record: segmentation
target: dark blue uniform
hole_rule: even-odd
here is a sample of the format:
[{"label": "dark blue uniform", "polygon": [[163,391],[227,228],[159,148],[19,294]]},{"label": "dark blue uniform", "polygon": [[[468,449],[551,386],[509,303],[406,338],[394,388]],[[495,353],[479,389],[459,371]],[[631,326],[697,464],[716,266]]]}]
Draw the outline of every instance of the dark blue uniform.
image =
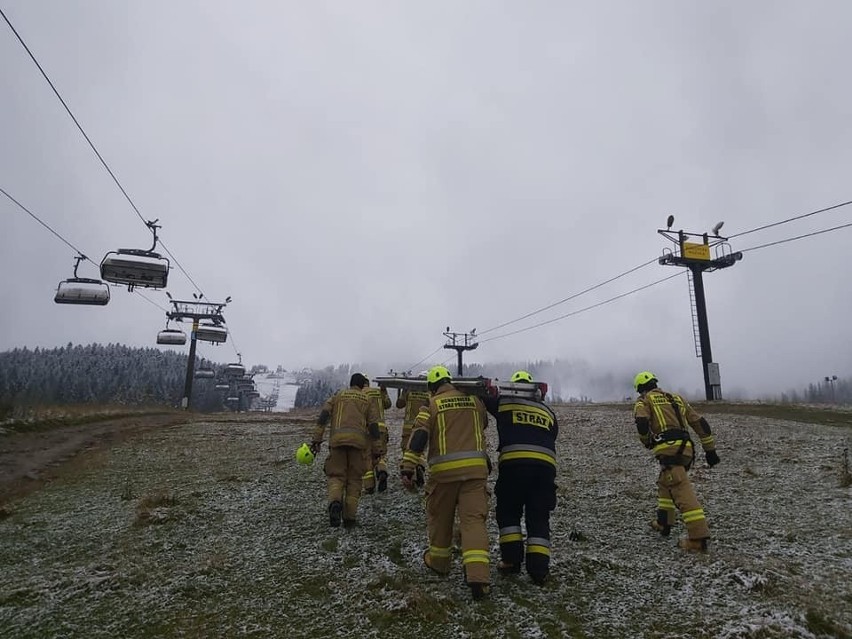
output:
[{"label": "dark blue uniform", "polygon": [[497,499],[496,512],[502,561],[505,566],[503,572],[519,572],[524,559],[524,539],[520,517],[525,516],[526,530],[526,570],[537,584],[543,582],[549,572],[550,546],[549,516],[556,504],[556,463],[555,442],[558,432],[558,423],[553,411],[542,402],[512,397],[485,399],[486,408],[496,418],[499,437],[499,473],[495,491]]}]

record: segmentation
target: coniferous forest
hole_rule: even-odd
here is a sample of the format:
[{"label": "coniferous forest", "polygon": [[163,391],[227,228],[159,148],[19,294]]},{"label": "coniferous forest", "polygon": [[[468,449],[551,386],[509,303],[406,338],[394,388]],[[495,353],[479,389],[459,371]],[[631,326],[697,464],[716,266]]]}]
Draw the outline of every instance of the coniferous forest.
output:
[{"label": "coniferous forest", "polygon": [[[98,404],[179,406],[183,395],[187,355],[176,351],[133,347],[117,344],[69,345],[51,349],[20,348],[0,353],[0,417],[14,407],[77,404]],[[613,375],[593,375],[571,363],[556,361],[509,362],[486,365],[474,364],[465,366],[465,376],[486,376],[508,379],[512,371],[523,368],[550,384],[549,401],[557,403],[588,403],[592,398],[577,390],[574,380],[583,379],[583,385],[606,394],[619,383]],[[317,407],[337,391],[347,386],[351,373],[362,371],[359,365],[342,364],[319,369],[305,369],[294,374],[299,387],[295,400],[295,407]],[[803,389],[784,392],[779,397],[762,399],[791,403],[849,404],[852,400],[852,380],[843,377],[813,384]],[[194,378],[192,409],[211,412],[224,410],[222,394],[214,389],[216,378],[221,376],[223,366],[197,357],[195,369],[213,369],[215,378]]]},{"label": "coniferous forest", "polygon": [[[20,348],[0,353],[0,407],[72,404],[158,405],[179,406],[183,394],[187,360],[187,354],[153,348],[137,348],[116,344],[69,345],[64,347],[49,349]],[[214,389],[215,379],[194,379],[192,407],[198,410],[214,411],[223,409],[221,394]],[[195,368],[210,368],[218,372],[220,366],[198,357]]]}]

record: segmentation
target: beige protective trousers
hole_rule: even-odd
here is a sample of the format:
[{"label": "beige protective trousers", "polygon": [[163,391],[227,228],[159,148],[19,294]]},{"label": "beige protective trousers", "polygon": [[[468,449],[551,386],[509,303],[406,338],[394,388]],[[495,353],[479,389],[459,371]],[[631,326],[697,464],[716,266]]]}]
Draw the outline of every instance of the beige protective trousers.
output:
[{"label": "beige protective trousers", "polygon": [[400,446],[403,453],[406,451],[411,432],[413,428],[413,424],[404,424],[402,429]]},{"label": "beige protective trousers", "polygon": [[710,534],[703,510],[699,503],[690,480],[684,467],[680,465],[662,466],[657,483],[658,487],[658,494],[657,519],[658,523],[671,526],[675,523],[675,507],[680,512],[690,539],[700,539],[709,538]]},{"label": "beige protective trousers", "polygon": [[340,447],[331,447],[323,469],[328,479],[328,502],[340,501],[343,505],[343,518],[347,520],[355,520],[362,487],[362,479],[366,469],[366,458],[364,450],[354,447],[344,446]]},{"label": "beige protective trousers", "polygon": [[489,544],[486,526],[486,521],[488,510],[488,496],[486,488],[486,478],[444,483],[437,483],[431,477],[425,487],[430,562],[432,569],[447,574],[450,570],[455,515],[457,510],[461,537],[462,561],[468,583],[489,583]]},{"label": "beige protective trousers", "polygon": [[389,437],[387,429],[380,424],[380,439],[373,443],[372,449],[364,450],[366,471],[363,477],[363,490],[368,491],[375,488],[378,475],[379,472],[387,472],[387,457]]}]

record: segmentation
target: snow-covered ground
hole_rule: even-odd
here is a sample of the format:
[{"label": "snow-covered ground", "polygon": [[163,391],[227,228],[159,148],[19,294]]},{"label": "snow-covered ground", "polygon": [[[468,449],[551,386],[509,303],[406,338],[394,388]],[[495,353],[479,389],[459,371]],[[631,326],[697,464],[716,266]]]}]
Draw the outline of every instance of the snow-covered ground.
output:
[{"label": "snow-covered ground", "polygon": [[286,373],[284,378],[270,378],[264,375],[256,375],[254,378],[255,384],[262,397],[268,397],[278,388],[278,401],[276,406],[271,409],[271,412],[286,412],[292,409],[295,402],[295,398],[298,386],[294,384],[294,378]]},{"label": "snow-covered ground", "polygon": [[[664,540],[648,528],[655,506],[656,466],[636,439],[628,408],[561,408],[559,503],[552,519],[554,560],[551,583],[538,589],[522,576],[506,580],[494,574],[490,601],[471,603],[457,564],[449,579],[425,571],[420,558],[426,542],[422,495],[403,492],[395,475],[387,493],[363,498],[357,529],[328,528],[322,465],[298,466],[292,457],[297,445],[308,438],[315,414],[235,416],[149,432],[93,456],[60,479],[10,507],[0,521],[0,637],[415,637],[663,637],[780,638],[849,637],[852,633],[852,489],[839,485],[842,451],[852,439],[849,429],[728,415],[711,415],[722,463],[714,469],[698,468],[692,474],[715,538],[709,556],[688,555],[675,548],[677,534]],[[390,411],[392,468],[398,463],[399,414]],[[491,517],[492,559],[497,559],[496,525]]]}]

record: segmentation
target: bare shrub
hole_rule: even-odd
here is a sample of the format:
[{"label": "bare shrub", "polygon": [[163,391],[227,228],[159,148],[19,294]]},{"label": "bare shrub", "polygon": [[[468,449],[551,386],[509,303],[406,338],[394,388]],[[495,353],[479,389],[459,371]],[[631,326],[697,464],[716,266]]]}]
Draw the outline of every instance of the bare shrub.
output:
[{"label": "bare shrub", "polygon": [[159,489],[141,498],[136,507],[136,517],[135,524],[139,526],[162,523],[168,519],[168,508],[175,506],[177,504],[177,500],[171,492],[166,489]]}]

